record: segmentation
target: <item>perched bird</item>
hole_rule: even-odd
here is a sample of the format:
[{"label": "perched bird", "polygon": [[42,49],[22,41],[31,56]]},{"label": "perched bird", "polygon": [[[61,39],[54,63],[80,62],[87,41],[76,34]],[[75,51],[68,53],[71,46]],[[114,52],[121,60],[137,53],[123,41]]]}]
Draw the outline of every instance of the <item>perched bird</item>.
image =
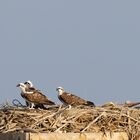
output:
[{"label": "perched bird", "polygon": [[[24,83],[26,86],[26,91],[35,91],[42,92],[40,90],[36,89],[33,85],[33,83],[29,80]],[[37,108],[46,109],[44,105],[45,104],[36,104],[35,103],[34,108]],[[31,106],[31,104],[27,102],[26,103],[27,106]]]},{"label": "perched bird", "polygon": [[21,95],[25,100],[31,104],[30,108],[32,108],[37,105],[54,105],[55,103],[51,101],[44,95],[38,90],[32,89],[34,90],[29,90],[25,89],[27,88],[25,84],[21,83],[16,86],[19,87],[21,90]]},{"label": "perched bird", "polygon": [[[26,85],[26,91],[30,91],[29,92],[37,90],[37,91],[41,91],[39,90],[38,90],[34,87],[32,82],[29,80],[25,82],[24,83],[25,87]],[[33,108],[38,108],[45,109],[44,105],[42,104],[37,104],[33,106],[35,107]],[[27,101],[24,102],[26,102],[26,106],[29,107],[31,107],[31,103]]]},{"label": "perched bird", "polygon": [[58,97],[61,102],[66,105],[70,105],[74,106],[83,105],[91,106],[95,106],[95,104],[93,102],[85,100],[75,95],[64,91],[65,90],[61,87],[59,87],[56,89],[58,92]]}]

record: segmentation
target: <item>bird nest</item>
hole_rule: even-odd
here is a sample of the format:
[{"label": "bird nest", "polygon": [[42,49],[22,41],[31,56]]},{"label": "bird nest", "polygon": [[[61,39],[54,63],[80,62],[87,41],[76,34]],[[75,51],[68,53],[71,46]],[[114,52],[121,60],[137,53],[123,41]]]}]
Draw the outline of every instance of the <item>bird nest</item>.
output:
[{"label": "bird nest", "polygon": [[113,104],[108,104],[110,105],[105,105],[101,107],[91,107],[83,106],[73,107],[70,109],[66,107],[60,105],[56,106],[48,107],[48,109],[44,110],[35,109],[19,108],[11,106],[2,106],[0,110],[0,133],[13,132],[13,131],[32,132],[48,132],[46,133],[55,132],[59,132],[63,133],[72,132],[76,133],[87,132],[102,132],[106,135],[106,132],[126,132],[130,138],[140,135],[140,111],[139,109],[126,107]]}]

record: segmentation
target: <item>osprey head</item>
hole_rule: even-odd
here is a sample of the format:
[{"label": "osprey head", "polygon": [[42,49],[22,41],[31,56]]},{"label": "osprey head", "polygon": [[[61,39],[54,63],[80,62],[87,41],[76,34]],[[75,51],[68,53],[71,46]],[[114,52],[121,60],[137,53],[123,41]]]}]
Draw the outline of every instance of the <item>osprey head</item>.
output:
[{"label": "osprey head", "polygon": [[24,84],[27,86],[25,87],[33,87],[33,83],[32,82],[28,80],[28,82],[27,80]]},{"label": "osprey head", "polygon": [[63,87],[58,87],[57,86],[56,91],[58,91],[58,94],[61,95],[64,91]]},{"label": "osprey head", "polygon": [[22,92],[24,92],[26,87],[23,83],[20,83],[16,86],[20,88]]}]

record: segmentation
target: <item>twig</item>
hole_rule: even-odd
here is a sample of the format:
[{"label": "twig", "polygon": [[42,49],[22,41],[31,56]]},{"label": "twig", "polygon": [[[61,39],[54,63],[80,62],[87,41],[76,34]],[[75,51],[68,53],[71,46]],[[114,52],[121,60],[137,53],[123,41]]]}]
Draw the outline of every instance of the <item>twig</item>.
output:
[{"label": "twig", "polygon": [[32,128],[40,123],[42,123],[45,119],[53,117],[57,115],[67,109],[67,107],[63,108],[65,109],[59,110],[57,112],[50,115],[44,117],[38,121],[34,123],[31,127]]},{"label": "twig", "polygon": [[95,119],[86,126],[81,132],[84,132],[86,130],[93,124],[106,113],[104,112],[101,114]]}]

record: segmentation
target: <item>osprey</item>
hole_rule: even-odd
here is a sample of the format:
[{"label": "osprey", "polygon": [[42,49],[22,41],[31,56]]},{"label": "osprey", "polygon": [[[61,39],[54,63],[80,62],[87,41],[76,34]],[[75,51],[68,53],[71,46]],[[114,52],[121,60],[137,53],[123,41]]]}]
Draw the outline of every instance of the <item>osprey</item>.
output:
[{"label": "osprey", "polygon": [[[34,90],[39,91],[41,91],[36,89],[35,89],[32,82],[28,80],[28,82],[27,80],[24,84],[26,87],[26,91],[30,92],[31,91],[36,91]],[[45,109],[45,108],[43,104],[37,104],[32,106],[34,106],[34,108],[39,108],[37,107],[41,108]],[[27,106],[27,107],[31,107],[31,103],[27,101],[25,101]]]},{"label": "osprey", "polygon": [[[34,87],[32,82],[28,80],[28,82],[27,80],[24,84],[26,85],[26,91],[35,91],[42,92]],[[35,103],[34,108],[37,108],[46,109],[43,104],[36,104]],[[30,104],[27,100],[26,103],[26,105],[30,107],[31,107],[31,102]]]},{"label": "osprey", "polygon": [[61,87],[59,87],[56,89],[58,92],[58,97],[60,101],[66,105],[70,105],[75,106],[80,105],[95,106],[95,104],[94,103],[83,99],[75,95],[64,91],[65,90]]},{"label": "osprey", "polygon": [[29,108],[33,108],[35,104],[36,105],[40,104],[47,105],[54,105],[55,103],[51,101],[44,95],[39,91],[34,89],[35,90],[26,90],[26,88],[27,88],[25,84],[21,83],[16,86],[19,87],[21,90],[21,95],[25,100],[31,104],[31,107]]}]

